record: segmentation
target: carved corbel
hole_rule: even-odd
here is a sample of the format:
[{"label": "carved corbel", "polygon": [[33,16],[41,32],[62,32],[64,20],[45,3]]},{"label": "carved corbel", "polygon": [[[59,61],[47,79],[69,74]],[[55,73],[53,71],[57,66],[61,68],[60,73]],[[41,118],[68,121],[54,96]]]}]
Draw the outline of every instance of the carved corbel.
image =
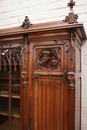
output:
[{"label": "carved corbel", "polygon": [[69,83],[69,89],[75,89],[75,73],[73,72],[68,72],[67,79],[68,77]]},{"label": "carved corbel", "polygon": [[24,46],[22,50],[22,70],[24,71],[21,72],[21,76],[23,80],[23,86],[26,87],[28,86],[28,69],[27,68],[28,64],[27,66],[28,62],[27,64],[28,56],[28,35],[26,33],[24,36]]},{"label": "carved corbel", "polygon": [[67,51],[68,55],[68,62],[69,62],[68,67],[69,71],[68,69],[68,73],[67,77],[69,81],[69,89],[75,89],[75,66],[74,68],[75,64],[75,41],[76,35],[75,31],[72,30],[70,31],[69,32],[70,37],[69,42],[69,46]]}]

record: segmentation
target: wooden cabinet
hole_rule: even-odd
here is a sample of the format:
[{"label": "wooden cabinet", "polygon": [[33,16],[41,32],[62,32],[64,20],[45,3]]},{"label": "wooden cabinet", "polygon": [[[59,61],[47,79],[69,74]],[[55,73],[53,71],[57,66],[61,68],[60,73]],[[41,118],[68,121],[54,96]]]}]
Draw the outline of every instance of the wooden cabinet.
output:
[{"label": "wooden cabinet", "polygon": [[28,28],[17,27],[5,29],[0,29],[0,129],[7,130],[48,130],[81,130],[81,48],[82,42],[86,37],[84,29],[83,24],[79,23],[75,23],[69,24],[64,21],[57,21],[55,22],[51,22],[32,25]]}]

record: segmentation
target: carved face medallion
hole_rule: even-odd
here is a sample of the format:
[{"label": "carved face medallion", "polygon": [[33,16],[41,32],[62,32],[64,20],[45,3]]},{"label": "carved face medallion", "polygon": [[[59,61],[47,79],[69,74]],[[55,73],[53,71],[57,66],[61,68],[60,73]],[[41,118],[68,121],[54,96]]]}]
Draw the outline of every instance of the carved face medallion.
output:
[{"label": "carved face medallion", "polygon": [[47,49],[37,50],[36,64],[37,68],[37,69],[46,70],[56,70],[54,69],[60,70],[60,60],[61,62],[60,55],[61,55],[60,50],[59,48],[55,49],[51,49],[49,48]]}]

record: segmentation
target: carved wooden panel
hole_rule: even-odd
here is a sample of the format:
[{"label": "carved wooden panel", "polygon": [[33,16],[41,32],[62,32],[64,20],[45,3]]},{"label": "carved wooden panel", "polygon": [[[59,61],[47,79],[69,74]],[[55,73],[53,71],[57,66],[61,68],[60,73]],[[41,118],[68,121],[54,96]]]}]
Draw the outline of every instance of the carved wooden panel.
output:
[{"label": "carved wooden panel", "polygon": [[51,45],[49,46],[40,46],[34,47],[34,63],[33,61],[34,65],[34,71],[42,71],[40,72],[47,71],[62,71],[63,62],[62,57],[63,59],[63,46],[59,45],[53,45],[55,46]]},{"label": "carved wooden panel", "polygon": [[50,79],[46,78],[48,79],[34,79],[33,82],[33,100],[32,98],[33,102],[33,118],[32,122],[33,130],[43,130],[41,129],[46,130],[63,130],[63,80],[61,78],[57,79]]}]

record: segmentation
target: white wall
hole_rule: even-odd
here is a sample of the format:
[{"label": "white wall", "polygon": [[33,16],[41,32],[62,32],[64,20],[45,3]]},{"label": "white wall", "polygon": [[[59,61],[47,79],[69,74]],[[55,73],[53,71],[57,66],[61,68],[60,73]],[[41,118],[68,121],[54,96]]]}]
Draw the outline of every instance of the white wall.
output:
[{"label": "white wall", "polygon": [[[32,24],[38,23],[50,21],[62,20],[64,19],[67,14],[68,16],[69,8],[67,7],[67,3],[70,1],[68,0],[0,0],[0,29],[5,28],[17,26],[20,26],[22,23],[26,15],[27,16],[28,16]],[[87,41],[83,44],[82,49],[82,130],[87,130]],[[85,30],[87,35],[87,0],[75,0],[76,4],[76,6],[74,8],[74,12],[79,15],[78,21],[82,23],[84,23]]]}]

